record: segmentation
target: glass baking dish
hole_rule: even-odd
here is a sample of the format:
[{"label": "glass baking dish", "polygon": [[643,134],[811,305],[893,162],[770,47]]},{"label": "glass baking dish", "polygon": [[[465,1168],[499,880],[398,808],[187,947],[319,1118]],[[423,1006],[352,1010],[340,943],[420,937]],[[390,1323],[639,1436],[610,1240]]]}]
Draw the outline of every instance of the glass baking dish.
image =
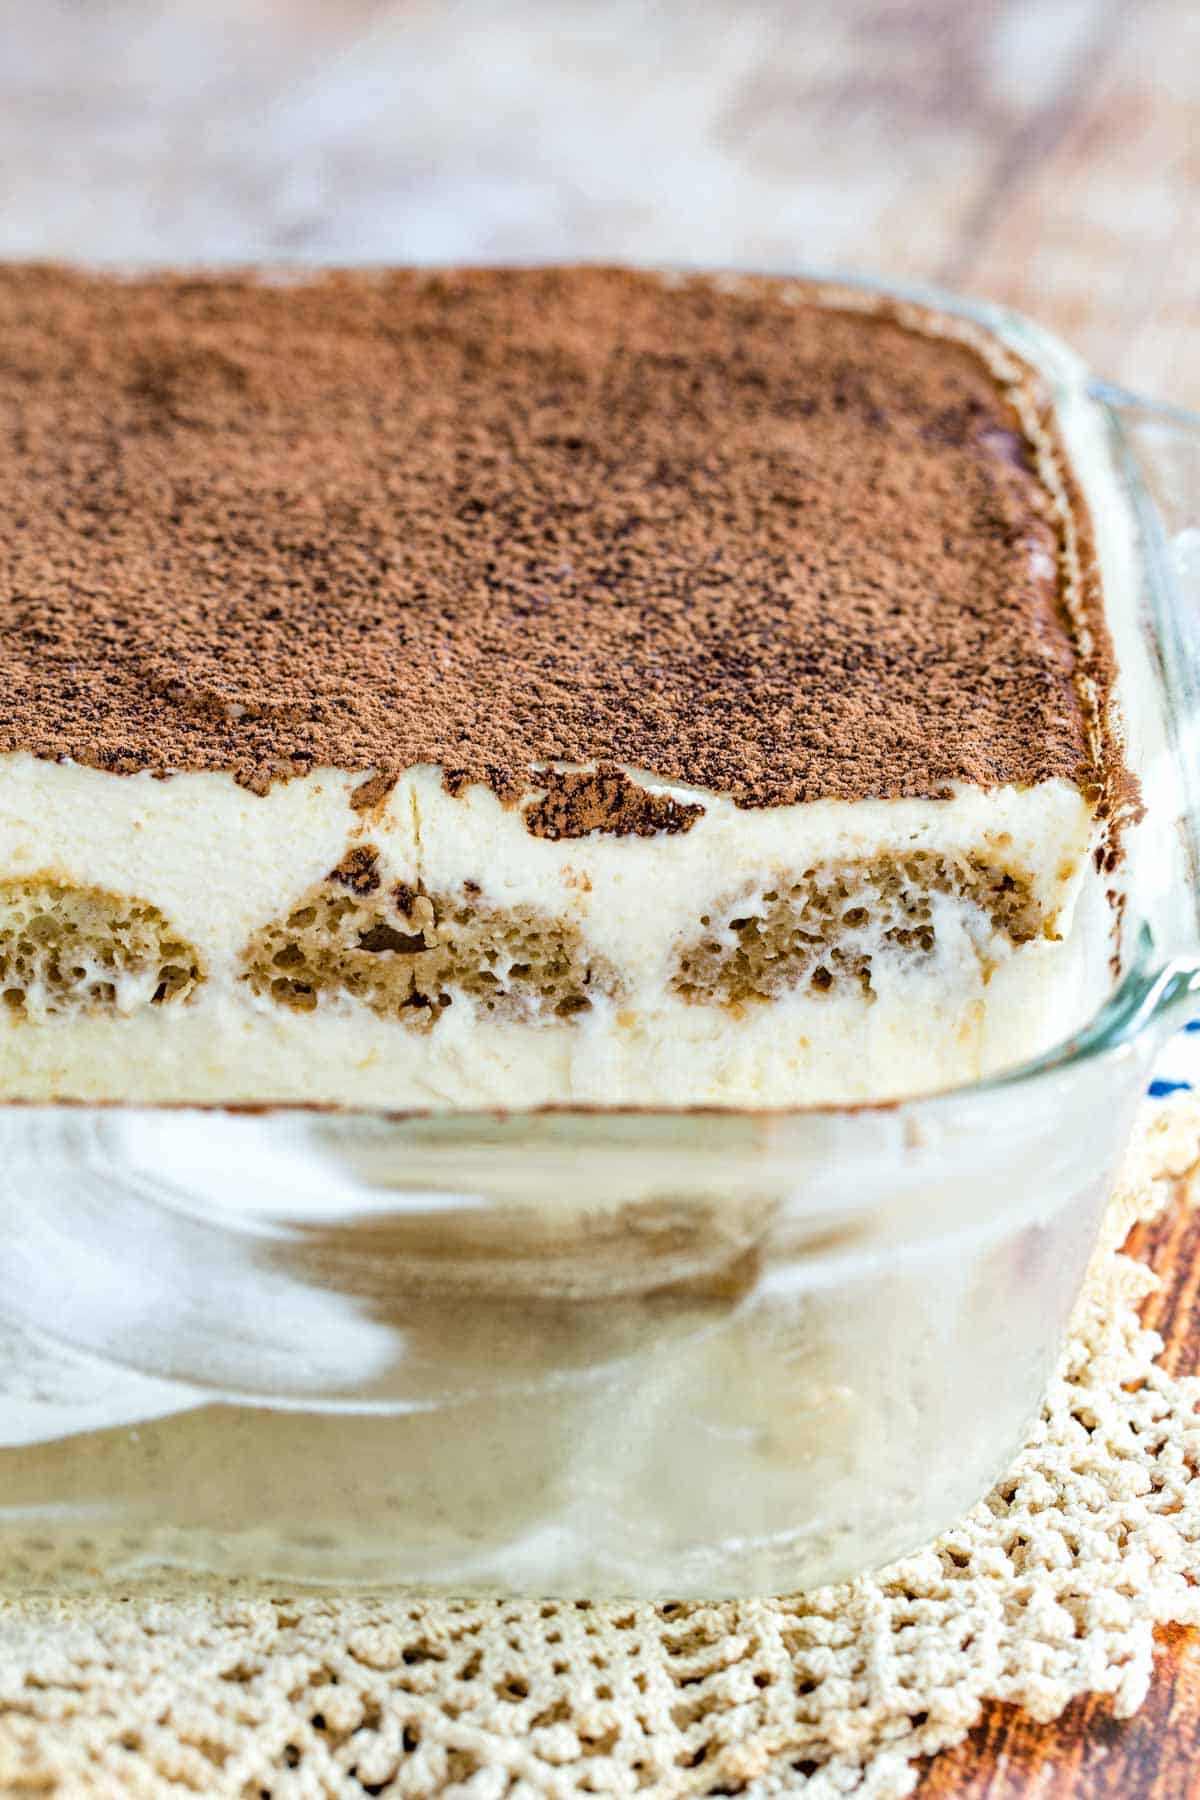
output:
[{"label": "glass baking dish", "polygon": [[[0,1568],[9,1587],[128,1583],[167,1568],[262,1580],[571,1596],[717,1597],[816,1586],[881,1563],[926,1541],[976,1501],[1003,1470],[1038,1411],[1156,1047],[1200,1005],[1194,823],[1199,817],[1200,419],[1092,382],[1085,403],[1109,445],[1137,585],[1128,648],[1139,669],[1131,724],[1149,810],[1132,843],[1122,966],[1111,997],[1084,1031],[1030,1065],[969,1087],[907,1103],[785,1112],[592,1110],[402,1116],[346,1110],[8,1106],[0,1111],[0,1173],[7,1222],[0,1249]],[[1026,322],[932,294],[918,296],[994,327],[1038,361],[1048,342]]]}]

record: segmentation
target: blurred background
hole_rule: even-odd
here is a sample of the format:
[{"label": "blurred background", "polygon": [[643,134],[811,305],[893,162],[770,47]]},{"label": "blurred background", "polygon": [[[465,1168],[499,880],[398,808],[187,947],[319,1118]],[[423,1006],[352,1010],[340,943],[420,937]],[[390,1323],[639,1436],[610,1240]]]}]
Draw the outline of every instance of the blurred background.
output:
[{"label": "blurred background", "polygon": [[1070,337],[1105,374],[1199,405],[1200,392],[1200,0],[540,0],[111,0],[0,0],[0,255],[132,260],[516,260],[570,258],[871,270],[981,293],[1023,308]]}]

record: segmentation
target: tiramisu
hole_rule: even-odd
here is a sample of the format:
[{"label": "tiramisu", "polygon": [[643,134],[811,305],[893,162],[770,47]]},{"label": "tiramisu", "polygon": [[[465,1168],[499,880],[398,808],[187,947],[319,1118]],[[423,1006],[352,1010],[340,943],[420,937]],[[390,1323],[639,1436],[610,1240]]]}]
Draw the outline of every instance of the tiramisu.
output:
[{"label": "tiramisu", "polygon": [[1112,721],[1113,664],[1087,510],[1044,377],[998,338],[951,316],[788,280],[673,278],[601,269],[120,278],[12,267],[0,273],[0,1088],[5,1096],[435,1105],[795,1103],[885,1097],[959,1083],[1041,1051],[1089,1013],[1108,978],[1112,924],[1104,894],[1125,792]]}]

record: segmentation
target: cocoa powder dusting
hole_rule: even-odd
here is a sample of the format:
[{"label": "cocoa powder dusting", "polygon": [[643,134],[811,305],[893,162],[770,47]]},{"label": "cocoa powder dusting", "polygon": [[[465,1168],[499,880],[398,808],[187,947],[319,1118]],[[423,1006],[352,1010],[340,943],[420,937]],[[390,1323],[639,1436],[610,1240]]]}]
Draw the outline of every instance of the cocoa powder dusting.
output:
[{"label": "cocoa powder dusting", "polygon": [[[367,807],[406,766],[437,763],[452,791],[480,780],[511,804],[537,791],[526,818],[534,831],[687,830],[694,810],[645,795],[612,772],[547,780],[533,764],[631,765],[759,807],[836,797],[931,795],[949,784],[1098,779],[1078,682],[1084,670],[1059,592],[1059,525],[1010,402],[975,350],[908,328],[887,314],[833,310],[797,283],[676,281],[609,269],[331,274],[276,285],[237,275],[109,279],[38,266],[0,270],[0,747],[122,772],[224,769],[256,792],[322,764],[363,773]],[[1097,580],[1082,595],[1100,651],[1085,671],[1106,691],[1109,669]]]},{"label": "cocoa powder dusting", "polygon": [[543,771],[534,778],[545,793],[524,808],[524,821],[530,834],[552,840],[581,838],[598,831],[649,837],[662,833],[675,834],[688,831],[705,810],[701,804],[683,803],[668,795],[651,793],[633,781],[615,765],[603,764],[593,772]]},{"label": "cocoa powder dusting", "polygon": [[358,784],[351,792],[349,797],[351,809],[359,812],[368,813],[381,807],[395,785],[395,777],[387,774],[373,774]]},{"label": "cocoa powder dusting", "polygon": [[339,862],[330,872],[330,879],[338,882],[359,895],[367,895],[377,890],[380,885],[380,877],[378,871],[379,853],[375,847],[368,845],[359,845],[348,849]]}]

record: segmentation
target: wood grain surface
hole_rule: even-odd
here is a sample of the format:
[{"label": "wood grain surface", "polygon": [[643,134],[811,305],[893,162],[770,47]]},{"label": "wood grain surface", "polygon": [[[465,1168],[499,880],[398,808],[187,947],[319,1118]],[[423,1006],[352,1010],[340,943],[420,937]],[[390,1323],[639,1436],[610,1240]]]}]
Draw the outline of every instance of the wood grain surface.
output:
[{"label": "wood grain surface", "polygon": [[[1089,1698],[1073,1703],[1058,1721],[1042,1726],[1008,1706],[989,1704],[977,1729],[963,1745],[934,1759],[923,1769],[918,1800],[1086,1800],[1183,1800],[1200,1793],[1200,1632],[1173,1627],[1162,1632],[1156,1672],[1146,1704],[1131,1720],[1114,1721],[1107,1699]],[[1137,1228],[1130,1238],[1130,1252],[1145,1258],[1160,1274],[1163,1286],[1143,1305],[1142,1319],[1165,1338],[1164,1365],[1179,1372],[1195,1373],[1200,1363],[1200,1213],[1181,1198],[1154,1226]]]},{"label": "wood grain surface", "polygon": [[[0,0],[0,254],[120,259],[490,260],[579,257],[868,270],[947,285],[1021,307],[1073,341],[1106,375],[1200,407],[1200,3],[1196,0],[660,0],[186,0],[173,4]],[[923,1799],[1177,1800],[1200,1791],[1200,1648],[1179,1631],[1166,1636],[1151,1698],[1136,1719],[1116,1724],[1104,1704],[1080,1704],[1049,1728],[992,1706],[969,1743],[923,1771]],[[1148,1238],[1166,1285],[1147,1307],[1175,1365],[1194,1367],[1200,1354],[1200,1222],[1180,1213]]]}]

